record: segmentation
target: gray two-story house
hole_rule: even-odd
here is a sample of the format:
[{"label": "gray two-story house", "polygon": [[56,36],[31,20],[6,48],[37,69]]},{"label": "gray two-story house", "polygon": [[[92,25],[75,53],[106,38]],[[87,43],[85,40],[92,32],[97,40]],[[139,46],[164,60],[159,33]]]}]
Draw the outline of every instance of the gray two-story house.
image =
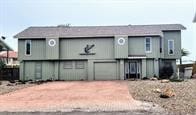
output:
[{"label": "gray two-story house", "polygon": [[168,64],[172,65],[175,72],[176,70],[176,59],[181,59],[181,30],[185,30],[185,27],[179,24],[162,24],[158,25],[139,25],[117,26],[65,26],[41,27],[29,27],[13,37],[18,38],[18,49],[20,64],[20,80],[45,80],[49,79],[62,80],[122,80],[132,78],[138,78],[158,76],[162,67]]}]

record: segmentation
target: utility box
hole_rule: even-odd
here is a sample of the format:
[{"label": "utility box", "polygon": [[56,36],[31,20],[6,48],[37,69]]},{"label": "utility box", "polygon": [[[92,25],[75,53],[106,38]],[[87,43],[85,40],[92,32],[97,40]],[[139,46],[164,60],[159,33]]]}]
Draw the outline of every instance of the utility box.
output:
[{"label": "utility box", "polygon": [[186,79],[190,79],[192,75],[192,73],[193,67],[186,67],[184,70],[184,78]]}]

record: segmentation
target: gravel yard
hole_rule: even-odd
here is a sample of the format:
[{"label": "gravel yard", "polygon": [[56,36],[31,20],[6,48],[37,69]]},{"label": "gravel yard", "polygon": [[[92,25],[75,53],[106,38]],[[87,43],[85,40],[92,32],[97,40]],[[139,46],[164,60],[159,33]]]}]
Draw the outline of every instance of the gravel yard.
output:
[{"label": "gravel yard", "polygon": [[[152,102],[157,104],[164,108],[170,112],[178,114],[185,114],[189,113],[193,114],[196,113],[196,79],[192,79],[182,82],[177,82],[161,83],[161,81],[140,80],[136,81],[128,81],[129,89],[134,99],[143,101]],[[158,89],[162,90],[161,91],[168,87],[172,88],[174,91],[176,95],[176,96],[169,98],[161,98],[159,97],[160,93],[158,93],[152,90]]]},{"label": "gravel yard", "polygon": [[0,95],[3,94],[11,92],[17,90],[25,88],[36,85],[34,84],[28,84],[30,83],[25,84],[15,85],[15,84],[15,83],[11,85],[13,85],[15,86],[6,86],[9,84],[12,84],[10,83],[7,81],[1,81],[0,90]]}]

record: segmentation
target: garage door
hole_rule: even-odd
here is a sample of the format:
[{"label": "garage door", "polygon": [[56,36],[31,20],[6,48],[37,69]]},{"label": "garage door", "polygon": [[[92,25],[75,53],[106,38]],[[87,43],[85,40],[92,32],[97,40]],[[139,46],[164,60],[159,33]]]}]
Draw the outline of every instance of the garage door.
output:
[{"label": "garage door", "polygon": [[118,79],[117,76],[117,63],[115,62],[97,62],[95,63],[94,64],[94,79],[97,80],[114,80]]}]

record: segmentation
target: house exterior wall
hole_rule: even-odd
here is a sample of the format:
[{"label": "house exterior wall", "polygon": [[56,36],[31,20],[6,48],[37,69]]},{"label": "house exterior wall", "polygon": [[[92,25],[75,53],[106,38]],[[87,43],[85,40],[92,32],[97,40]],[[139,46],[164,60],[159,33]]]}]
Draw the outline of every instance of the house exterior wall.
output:
[{"label": "house exterior wall", "polygon": [[32,61],[27,61],[29,62],[24,62],[24,68],[23,66],[24,71],[23,75],[24,73],[23,80],[35,80],[35,63]]},{"label": "house exterior wall", "polygon": [[[63,79],[70,80],[87,80],[88,75],[87,74],[87,61],[79,61],[84,63],[84,68],[76,68],[76,62],[79,62],[77,61],[73,60],[75,61],[60,61],[60,66],[59,71],[60,69],[59,74],[60,74],[59,77],[60,80],[65,80]],[[72,65],[72,67],[70,68],[65,68],[64,65],[65,67],[65,62],[71,63]]]},{"label": "house exterior wall", "polygon": [[[168,32],[164,32],[164,37],[147,36],[152,38],[151,39],[152,50],[149,54],[145,52],[145,37],[129,37],[124,35],[122,36],[107,37],[81,38],[55,38],[35,39],[31,39],[31,55],[26,57],[25,52],[25,39],[18,39],[18,45],[20,65],[20,79],[25,80],[30,80],[28,79],[37,80],[35,76],[36,67],[36,63],[41,63],[41,79],[44,80],[50,79],[69,80],[113,80],[111,79],[121,80],[125,79],[125,60],[133,60],[128,58],[130,54],[131,55],[145,55],[147,58],[138,59],[141,65],[141,73],[140,73],[142,77],[152,77],[155,75],[159,76],[159,69],[160,65],[159,60],[162,59],[168,59],[172,60],[173,66],[175,70],[175,60],[180,58],[180,47],[181,49],[180,31],[172,31]],[[175,46],[175,55],[168,55],[168,43],[167,45],[169,39],[173,39]],[[75,65],[78,60],[84,62],[84,68],[80,69],[76,69]],[[90,51],[90,55],[85,53],[84,48],[88,45],[94,45]],[[72,62],[72,68],[64,68],[66,61]],[[118,38],[124,38],[126,42],[122,45],[118,44]],[[51,39],[53,39],[56,41],[56,45],[52,47],[48,44]],[[164,52],[160,53],[160,43]],[[109,77],[103,77],[107,75]],[[159,41],[162,40],[162,42]]]},{"label": "house exterior wall", "polygon": [[[115,58],[118,59],[124,59],[128,58],[128,36],[115,36],[114,42],[114,46]],[[123,44],[121,44],[123,45],[119,44],[119,41],[120,39],[124,39],[125,40]]]},{"label": "house exterior wall", "polygon": [[[163,36],[164,44],[164,50],[163,48],[164,52],[164,58],[169,59],[179,59],[181,56],[181,31],[165,31],[164,33],[163,31],[164,38]],[[173,55],[169,55],[168,52],[168,40],[174,40],[174,53]]]},{"label": "house exterior wall", "polygon": [[[46,46],[45,51],[45,59],[59,59],[59,38],[46,38],[45,43],[45,48]],[[55,44],[57,45],[52,46],[48,45],[51,43],[48,43],[52,40],[55,40]]]},{"label": "house exterior wall", "polygon": [[151,53],[146,53],[145,50],[145,38],[147,37],[129,37],[128,50],[128,54],[131,55],[146,55],[148,59],[149,58],[160,58],[160,37],[150,37],[152,42],[151,41],[152,45],[152,49]]},{"label": "house exterior wall", "polygon": [[152,59],[147,59],[146,62],[146,76],[149,77],[153,77],[155,73],[154,70],[154,60]]},{"label": "house exterior wall", "polygon": [[20,79],[23,80],[40,80],[40,79],[36,79],[35,74],[35,65],[36,63],[40,63],[41,65],[41,71],[42,71],[41,75],[41,79],[44,80],[53,79],[53,80],[58,79],[58,76],[55,75],[55,62],[51,61],[25,61],[21,63],[20,66]]},{"label": "house exterior wall", "polygon": [[25,55],[25,40],[18,40],[18,52],[19,50],[18,54],[19,60],[42,60],[46,58],[46,44],[45,39],[35,39],[37,40],[32,40],[31,43],[32,47],[31,48],[31,55],[29,56]]},{"label": "house exterior wall", "polygon": [[[64,38],[60,39],[60,59],[114,59],[114,46],[113,41],[114,43],[114,38],[78,38],[62,39]],[[95,53],[95,55],[82,55],[80,54],[84,53],[84,49],[88,43],[89,46],[90,45],[95,45],[90,51],[90,53]]]}]

